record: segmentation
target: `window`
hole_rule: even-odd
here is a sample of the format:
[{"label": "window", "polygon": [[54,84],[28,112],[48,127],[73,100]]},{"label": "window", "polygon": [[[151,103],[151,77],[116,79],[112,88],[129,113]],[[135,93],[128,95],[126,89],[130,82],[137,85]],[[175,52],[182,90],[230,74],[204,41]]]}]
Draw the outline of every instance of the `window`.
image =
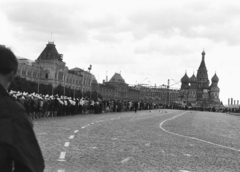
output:
[{"label": "window", "polygon": [[46,73],[45,76],[46,79],[48,79],[48,73]]}]

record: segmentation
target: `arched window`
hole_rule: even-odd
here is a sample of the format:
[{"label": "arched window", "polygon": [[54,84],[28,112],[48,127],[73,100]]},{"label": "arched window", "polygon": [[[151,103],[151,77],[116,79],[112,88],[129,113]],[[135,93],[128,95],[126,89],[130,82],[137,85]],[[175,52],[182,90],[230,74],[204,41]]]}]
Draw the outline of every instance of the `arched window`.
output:
[{"label": "arched window", "polygon": [[45,77],[45,79],[48,79],[49,75],[49,71],[47,70],[44,71]]}]

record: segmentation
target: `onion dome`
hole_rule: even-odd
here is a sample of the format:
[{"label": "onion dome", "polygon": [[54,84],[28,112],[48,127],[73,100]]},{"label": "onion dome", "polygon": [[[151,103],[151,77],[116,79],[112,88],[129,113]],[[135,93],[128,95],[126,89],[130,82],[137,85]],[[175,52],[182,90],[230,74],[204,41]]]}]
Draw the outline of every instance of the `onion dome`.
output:
[{"label": "onion dome", "polygon": [[197,82],[197,79],[195,75],[193,74],[191,78],[190,77],[190,82],[193,83]]},{"label": "onion dome", "polygon": [[219,80],[218,76],[216,74],[215,72],[215,74],[212,78],[212,80],[211,78],[212,82],[218,82]]},{"label": "onion dome", "polygon": [[181,82],[184,83],[189,83],[189,76],[188,78],[187,73],[184,73],[186,74],[182,77]]}]

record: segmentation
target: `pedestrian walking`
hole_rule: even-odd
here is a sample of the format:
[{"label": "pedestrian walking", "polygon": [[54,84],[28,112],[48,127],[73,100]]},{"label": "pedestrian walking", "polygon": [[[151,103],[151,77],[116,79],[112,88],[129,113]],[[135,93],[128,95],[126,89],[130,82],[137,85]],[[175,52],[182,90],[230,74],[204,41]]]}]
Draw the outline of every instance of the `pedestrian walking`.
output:
[{"label": "pedestrian walking", "polygon": [[136,102],[138,101],[134,102],[134,108],[136,114],[138,107],[138,102]]}]

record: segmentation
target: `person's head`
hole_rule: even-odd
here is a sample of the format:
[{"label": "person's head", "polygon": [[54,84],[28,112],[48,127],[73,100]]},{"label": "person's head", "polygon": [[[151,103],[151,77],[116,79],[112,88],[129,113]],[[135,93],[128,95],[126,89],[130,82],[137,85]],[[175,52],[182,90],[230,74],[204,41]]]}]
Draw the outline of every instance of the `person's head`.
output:
[{"label": "person's head", "polygon": [[10,84],[13,80],[17,72],[18,66],[18,62],[16,57],[13,53],[12,51],[7,48],[3,47],[0,46],[0,82],[5,89],[7,89]]}]

